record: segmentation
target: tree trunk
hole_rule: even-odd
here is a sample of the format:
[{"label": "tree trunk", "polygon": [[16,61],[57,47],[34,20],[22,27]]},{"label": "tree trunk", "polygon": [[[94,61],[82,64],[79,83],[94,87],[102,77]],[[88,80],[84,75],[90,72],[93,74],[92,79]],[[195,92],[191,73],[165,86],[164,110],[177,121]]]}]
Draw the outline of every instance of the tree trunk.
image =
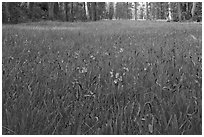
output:
[{"label": "tree trunk", "polygon": [[148,2],[146,2],[146,20],[148,20],[149,19],[148,14],[149,14],[148,11]]},{"label": "tree trunk", "polygon": [[164,9],[163,2],[160,2],[160,19],[164,19]]},{"label": "tree trunk", "polygon": [[195,11],[197,2],[193,2],[193,5],[191,10],[192,18],[194,21]]},{"label": "tree trunk", "polygon": [[135,20],[135,4],[133,3],[131,3],[131,7],[134,6],[134,8],[131,8],[132,18],[131,19]]},{"label": "tree trunk", "polygon": [[84,1],[83,3],[83,21],[87,20],[86,11],[86,5]]},{"label": "tree trunk", "polygon": [[155,2],[152,2],[152,10],[151,8],[152,12],[152,19],[155,20],[157,15],[156,14],[156,8],[157,10],[156,6],[157,6]]},{"label": "tree trunk", "polygon": [[92,20],[95,21],[96,21],[97,17],[96,12],[96,2],[92,2],[91,7],[92,5]]},{"label": "tree trunk", "polygon": [[162,10],[162,6],[160,5],[162,5],[160,1],[157,6],[158,6],[157,9],[157,19],[161,19],[161,17],[162,13],[161,15]]},{"label": "tree trunk", "polygon": [[113,19],[116,19],[116,3],[118,2],[114,2],[113,5],[114,11],[113,15]]},{"label": "tree trunk", "polygon": [[172,21],[172,17],[171,8],[171,2],[169,2],[168,5],[168,15],[167,20],[168,22]]},{"label": "tree trunk", "polygon": [[127,9],[126,17],[127,15],[127,19],[129,19],[128,12],[128,2],[126,4],[127,8],[126,11]]},{"label": "tree trunk", "polygon": [[3,12],[3,21],[6,23],[10,22],[11,18],[10,20],[11,17],[10,16],[9,6],[9,2],[3,2],[2,5],[3,5],[2,8],[4,7],[5,12]]},{"label": "tree trunk", "polygon": [[138,4],[139,3],[135,2],[135,20],[137,20],[137,10]]},{"label": "tree trunk", "polygon": [[99,3],[95,2],[95,15],[96,13],[95,17],[96,15],[96,20],[99,20],[99,15],[98,4]]},{"label": "tree trunk", "polygon": [[87,10],[85,10],[89,13],[87,13],[88,15],[88,19],[91,20],[92,20],[92,9],[91,2],[87,2],[86,5],[87,3]]},{"label": "tree trunk", "polygon": [[110,20],[114,19],[113,18],[114,12],[114,4],[115,3],[111,2],[109,4],[109,10],[108,15]]},{"label": "tree trunk", "polygon": [[68,2],[64,2],[64,9],[65,17],[65,21],[69,21],[69,10],[68,5],[69,3]]},{"label": "tree trunk", "polygon": [[74,15],[73,8],[74,6],[72,1],[71,3],[71,7],[70,11],[71,15],[70,21],[73,22],[74,20]]},{"label": "tree trunk", "polygon": [[74,20],[80,19],[79,18],[78,16],[77,13],[79,10],[78,11],[79,7],[79,3],[78,2],[74,2],[74,10],[73,8],[74,13],[75,17],[74,15]]},{"label": "tree trunk", "polygon": [[187,1],[186,4],[186,12],[189,12],[189,5]]},{"label": "tree trunk", "polygon": [[159,16],[158,14],[159,10],[158,6],[159,8],[158,3],[155,3],[155,19],[157,20]]},{"label": "tree trunk", "polygon": [[48,11],[49,9],[48,13],[49,19],[52,20],[54,19],[54,3],[53,2],[49,2],[48,5]]},{"label": "tree trunk", "polygon": [[150,2],[150,20],[153,20],[153,11],[154,7],[153,2]]},{"label": "tree trunk", "polygon": [[85,12],[87,20],[90,20],[89,12],[88,7],[88,3],[87,2],[83,2],[85,3],[85,10],[86,14]]},{"label": "tree trunk", "polygon": [[181,15],[182,17],[181,11],[181,7],[180,2],[177,2],[178,10],[178,17],[180,22],[182,19],[182,18]]},{"label": "tree trunk", "polygon": [[30,19],[33,19],[33,12],[34,2],[28,2],[27,6],[28,4],[29,15]]},{"label": "tree trunk", "polygon": [[107,2],[106,5],[106,18],[109,19],[110,9],[110,2]]},{"label": "tree trunk", "polygon": [[59,3],[58,2],[54,2],[54,19],[59,19]]}]

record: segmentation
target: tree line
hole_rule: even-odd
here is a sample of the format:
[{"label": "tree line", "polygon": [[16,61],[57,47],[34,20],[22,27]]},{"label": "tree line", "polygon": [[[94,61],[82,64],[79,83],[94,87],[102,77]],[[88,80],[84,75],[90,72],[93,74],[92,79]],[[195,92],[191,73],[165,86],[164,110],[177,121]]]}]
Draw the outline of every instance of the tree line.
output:
[{"label": "tree line", "polygon": [[135,20],[139,19],[154,20],[163,19],[167,19],[167,21],[184,21],[188,20],[193,21],[202,21],[202,2],[142,2],[2,2],[2,19],[3,23],[18,23],[30,21],[48,20],[69,21],[67,22],[82,21],[95,21],[105,19],[131,19]]}]

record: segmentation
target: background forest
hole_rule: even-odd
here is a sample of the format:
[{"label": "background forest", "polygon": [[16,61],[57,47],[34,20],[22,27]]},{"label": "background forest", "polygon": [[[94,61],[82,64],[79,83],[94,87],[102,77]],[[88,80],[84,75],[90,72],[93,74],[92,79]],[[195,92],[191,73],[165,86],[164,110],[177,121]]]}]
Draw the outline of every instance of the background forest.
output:
[{"label": "background forest", "polygon": [[18,23],[32,21],[49,20],[68,21],[72,22],[77,21],[95,21],[105,19],[134,19],[132,20],[142,19],[151,20],[166,19],[169,21],[184,21],[188,20],[193,21],[202,21],[202,2],[14,2],[10,3],[4,2],[2,6],[3,23]]}]

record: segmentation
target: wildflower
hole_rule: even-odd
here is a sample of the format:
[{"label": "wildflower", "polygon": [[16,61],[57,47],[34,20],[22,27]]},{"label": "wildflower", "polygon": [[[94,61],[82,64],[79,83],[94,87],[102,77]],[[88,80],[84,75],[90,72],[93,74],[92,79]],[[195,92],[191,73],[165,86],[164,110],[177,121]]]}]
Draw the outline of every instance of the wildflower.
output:
[{"label": "wildflower", "polygon": [[86,73],[87,72],[87,68],[86,67],[82,67],[81,73]]},{"label": "wildflower", "polygon": [[92,54],[90,57],[91,59],[95,60],[95,58]]},{"label": "wildflower", "polygon": [[76,66],[76,70],[79,70],[81,68],[77,67]]},{"label": "wildflower", "polygon": [[148,62],[147,65],[150,66],[151,66],[151,63]]},{"label": "wildflower", "polygon": [[143,117],[140,119],[143,121],[147,120]]},{"label": "wildflower", "polygon": [[15,58],[11,56],[8,58],[13,60]]},{"label": "wildflower", "polygon": [[124,70],[129,71],[129,69],[127,67],[123,67]]},{"label": "wildflower", "polygon": [[96,115],[96,118],[95,116],[97,122],[99,119]]},{"label": "wildflower", "polygon": [[93,95],[94,93],[93,92],[89,90],[89,92],[88,90],[89,94]]},{"label": "wildflower", "polygon": [[122,76],[121,76],[117,79],[120,81],[122,81]]},{"label": "wildflower", "polygon": [[116,78],[119,78],[119,73],[116,73],[115,77],[116,75]]},{"label": "wildflower", "polygon": [[103,53],[106,55],[108,55],[108,52]]},{"label": "wildflower", "polygon": [[22,63],[25,64],[26,64],[27,60],[26,60]]},{"label": "wildflower", "polygon": [[78,58],[79,54],[78,52],[74,52],[74,58]]},{"label": "wildflower", "polygon": [[113,71],[110,71],[110,74],[112,78],[113,76]]},{"label": "wildflower", "polygon": [[26,45],[29,43],[27,39],[24,41],[25,46]]},{"label": "wildflower", "polygon": [[115,79],[114,82],[116,85],[118,83],[118,79]]},{"label": "wildflower", "polygon": [[121,47],[119,52],[123,52],[125,50],[122,48]]},{"label": "wildflower", "polygon": [[125,76],[126,73],[124,71],[122,75]]}]

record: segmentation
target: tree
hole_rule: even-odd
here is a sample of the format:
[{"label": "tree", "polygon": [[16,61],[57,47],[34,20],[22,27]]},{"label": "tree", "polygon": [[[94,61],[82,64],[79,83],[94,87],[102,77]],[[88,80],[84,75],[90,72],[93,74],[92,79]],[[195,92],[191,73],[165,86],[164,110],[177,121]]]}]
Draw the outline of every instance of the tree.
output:
[{"label": "tree", "polygon": [[59,3],[58,2],[54,2],[54,10],[53,8],[54,12],[54,19],[58,19],[59,17]]},{"label": "tree", "polygon": [[193,5],[191,10],[192,20],[196,20],[194,19],[195,17],[194,18],[195,14],[195,11],[197,2],[193,2]]},{"label": "tree", "polygon": [[3,15],[2,13],[3,18],[2,16],[2,21],[6,23],[10,22],[10,17],[9,4],[8,2],[3,2],[2,5]]},{"label": "tree", "polygon": [[128,19],[128,14],[129,12],[128,11],[128,6],[129,8],[128,3],[127,1],[126,3],[126,19]]},{"label": "tree", "polygon": [[161,19],[162,17],[162,3],[160,1],[157,6],[157,19]]},{"label": "tree", "polygon": [[65,17],[65,21],[69,21],[69,9],[68,5],[69,3],[68,2],[64,2],[64,9]]},{"label": "tree", "polygon": [[190,3],[186,2],[186,10],[188,13],[189,9],[189,4]]},{"label": "tree", "polygon": [[[43,19],[55,20],[57,19],[65,21],[84,20],[90,20],[94,21],[102,19],[133,19],[137,20],[137,18],[155,19],[166,19],[176,21],[188,20],[190,19],[198,21],[202,20],[202,3],[200,2],[145,2],[141,3],[135,2],[134,3],[130,2],[11,2],[13,3],[4,2],[2,5],[2,19],[3,23],[15,23],[24,22],[29,20],[36,21]],[[137,5],[141,4],[141,6]]]},{"label": "tree", "polygon": [[50,20],[53,20],[54,18],[54,3],[53,2],[49,2],[48,5],[48,16]]},{"label": "tree", "polygon": [[85,4],[86,17],[89,21],[90,18],[89,13],[88,6],[87,2],[84,2]]},{"label": "tree", "polygon": [[113,19],[114,11],[114,3],[112,2],[108,2],[108,6],[107,4],[108,8],[108,13],[107,11],[108,15],[108,17],[111,21]]},{"label": "tree", "polygon": [[68,21],[68,3],[66,2],[64,2],[64,20],[67,21]]},{"label": "tree", "polygon": [[149,18],[148,6],[148,2],[146,2],[146,20],[150,19]]},{"label": "tree", "polygon": [[83,2],[83,20],[85,21],[87,19],[86,12],[86,4],[87,3]]},{"label": "tree", "polygon": [[97,5],[97,20],[98,20],[102,19],[106,17],[106,3],[104,2],[98,2]]},{"label": "tree", "polygon": [[178,12],[178,18],[180,22],[182,19],[181,6],[180,2],[177,2]]},{"label": "tree", "polygon": [[[123,11],[123,5],[122,4],[124,3],[120,2],[117,2],[116,5],[116,19],[120,19],[123,18],[123,13],[125,13],[121,11]],[[107,6],[108,8],[108,5]]]},{"label": "tree", "polygon": [[145,18],[144,15],[145,5],[143,3],[140,7],[139,11],[140,11],[139,17],[140,19],[144,19]]},{"label": "tree", "polygon": [[135,4],[135,20],[137,20],[137,11],[138,3],[137,2],[133,3]]},{"label": "tree", "polygon": [[153,2],[150,2],[150,17],[149,17],[151,21],[153,18],[153,9],[154,7]]},{"label": "tree", "polygon": [[35,3],[33,2],[28,2],[28,6],[29,14],[30,19],[33,19],[33,8]]},{"label": "tree", "polygon": [[96,2],[92,2],[91,4],[92,10],[92,20],[95,21],[97,20],[96,7]]},{"label": "tree", "polygon": [[6,4],[5,5],[5,12],[8,12],[6,13],[7,15],[8,23],[17,23],[25,21],[26,18],[27,20],[26,14],[24,10],[21,6],[21,2],[11,2]]},{"label": "tree", "polygon": [[116,19],[116,2],[114,2],[113,5],[113,10],[114,8],[113,13],[113,19]]},{"label": "tree", "polygon": [[74,20],[74,13],[73,10],[74,12],[73,6],[74,8],[74,4],[75,3],[71,2],[70,15],[70,21],[73,22]]},{"label": "tree", "polygon": [[157,8],[158,10],[157,3],[159,2],[151,2],[151,10],[150,8],[151,12],[151,15],[153,20],[157,19],[157,10],[158,12]]},{"label": "tree", "polygon": [[169,2],[168,5],[168,13],[167,20],[169,23],[172,19],[171,8],[171,2]]}]

